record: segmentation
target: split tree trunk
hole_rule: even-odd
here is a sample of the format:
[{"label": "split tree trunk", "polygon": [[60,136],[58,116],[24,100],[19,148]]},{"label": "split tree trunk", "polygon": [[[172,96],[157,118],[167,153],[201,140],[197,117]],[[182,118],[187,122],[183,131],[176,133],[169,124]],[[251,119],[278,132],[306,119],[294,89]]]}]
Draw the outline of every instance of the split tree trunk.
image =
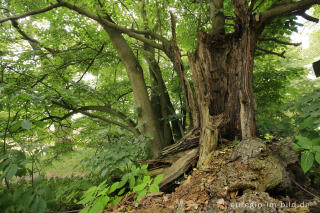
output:
[{"label": "split tree trunk", "polygon": [[206,167],[206,160],[209,154],[216,148],[219,137],[224,137],[232,140],[237,137],[242,138],[247,138],[255,136],[254,105],[254,100],[252,86],[253,57],[256,43],[256,33],[247,25],[239,34],[225,35],[210,35],[201,31],[198,34],[198,44],[196,52],[194,56],[189,55],[189,61],[192,71],[195,90],[197,97],[197,104],[199,108],[200,116],[200,126],[201,131],[200,140],[200,154],[198,163],[198,167],[202,168]]}]

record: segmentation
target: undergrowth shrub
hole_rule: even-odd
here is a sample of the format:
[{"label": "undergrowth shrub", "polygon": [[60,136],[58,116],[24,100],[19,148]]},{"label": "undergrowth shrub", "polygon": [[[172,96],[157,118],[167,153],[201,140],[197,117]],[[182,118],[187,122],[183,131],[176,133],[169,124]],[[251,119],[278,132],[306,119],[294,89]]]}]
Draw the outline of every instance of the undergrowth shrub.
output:
[{"label": "undergrowth shrub", "polygon": [[145,141],[148,139],[142,135],[138,139],[131,137],[127,136],[123,136],[119,138],[115,138],[108,142],[102,143],[100,145],[96,150],[95,155],[87,158],[82,161],[87,171],[91,171],[95,176],[98,175],[104,178],[107,178],[111,181],[122,177],[125,173],[129,172],[129,165],[134,164],[139,160],[145,160],[147,156],[146,152],[146,148]]},{"label": "undergrowth shrub", "polygon": [[148,165],[144,165],[140,167],[137,167],[133,165],[128,173],[122,176],[121,180],[113,183],[114,184],[108,184],[106,180],[97,186],[94,186],[85,192],[82,198],[78,203],[85,205],[85,208],[80,211],[80,213],[97,213],[103,211],[104,208],[115,205],[121,200],[124,195],[131,192],[135,192],[135,199],[139,200],[148,193],[159,192],[159,187],[158,185],[162,179],[163,175],[161,174],[155,177],[154,179],[150,177],[149,173],[147,169]]}]

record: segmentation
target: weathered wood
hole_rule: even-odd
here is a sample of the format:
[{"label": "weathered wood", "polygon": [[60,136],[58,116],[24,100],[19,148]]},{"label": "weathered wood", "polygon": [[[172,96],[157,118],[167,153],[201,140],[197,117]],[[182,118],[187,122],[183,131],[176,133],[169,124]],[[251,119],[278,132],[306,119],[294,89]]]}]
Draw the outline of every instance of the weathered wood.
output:
[{"label": "weathered wood", "polygon": [[200,131],[199,129],[194,129],[189,132],[189,133],[176,143],[172,145],[166,147],[161,151],[160,158],[170,155],[190,149],[198,146],[199,145]]},{"label": "weathered wood", "polygon": [[164,186],[177,178],[186,172],[190,167],[193,163],[195,163],[197,158],[199,149],[197,148],[196,148],[186,152],[185,155],[172,164],[169,168],[165,170],[163,179],[160,183],[159,186],[160,188]]},{"label": "weathered wood", "polygon": [[180,140],[176,143],[167,147],[162,150],[160,157],[153,159],[141,162],[139,163],[148,164],[148,169],[151,176],[155,176],[159,174],[164,174],[164,178],[160,184],[160,187],[162,187],[169,183],[173,181],[188,170],[191,166],[196,164],[196,162],[198,155],[198,150],[200,133],[199,129],[192,129],[190,133],[186,135]]}]

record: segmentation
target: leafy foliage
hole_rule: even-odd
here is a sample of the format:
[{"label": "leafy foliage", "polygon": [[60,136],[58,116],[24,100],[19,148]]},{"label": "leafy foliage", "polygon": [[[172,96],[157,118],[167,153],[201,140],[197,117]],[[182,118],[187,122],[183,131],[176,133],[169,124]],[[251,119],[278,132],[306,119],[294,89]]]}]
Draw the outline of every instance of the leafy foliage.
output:
[{"label": "leafy foliage", "polygon": [[315,161],[319,164],[314,168],[319,168],[320,160],[320,132],[319,128],[320,120],[320,106],[319,108],[320,100],[320,90],[316,89],[311,93],[305,95],[298,101],[296,105],[296,109],[298,113],[295,116],[295,120],[297,128],[297,132],[298,136],[295,137],[297,142],[294,148],[298,151],[303,151],[301,157],[301,167],[305,173],[309,171],[312,167]]},{"label": "leafy foliage", "polygon": [[100,175],[100,176],[108,179],[121,177],[125,173],[127,172],[127,167],[134,162],[133,161],[146,159],[145,140],[143,136],[141,136],[137,139],[132,137],[124,136],[119,137],[121,138],[115,138],[108,142],[100,143],[97,148],[95,155],[87,158],[82,161],[85,164],[86,168]]},{"label": "leafy foliage", "polygon": [[106,206],[110,205],[114,205],[118,203],[126,193],[133,192],[137,193],[135,196],[137,200],[139,200],[148,193],[159,192],[159,188],[158,185],[162,179],[163,175],[159,175],[152,179],[149,175],[147,168],[147,164],[140,167],[142,168],[132,166],[130,172],[125,174],[121,179],[121,181],[115,182],[111,185],[107,184],[107,181],[103,181],[102,183],[97,186],[92,187],[85,192],[82,198],[78,203],[87,206],[81,210],[81,213],[97,213],[102,211]]}]

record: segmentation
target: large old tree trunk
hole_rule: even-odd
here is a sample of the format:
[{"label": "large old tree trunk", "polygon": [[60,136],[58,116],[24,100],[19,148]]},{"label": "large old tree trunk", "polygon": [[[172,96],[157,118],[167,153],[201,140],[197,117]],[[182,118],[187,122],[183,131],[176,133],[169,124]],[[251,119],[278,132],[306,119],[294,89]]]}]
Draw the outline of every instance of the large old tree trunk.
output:
[{"label": "large old tree trunk", "polygon": [[[257,34],[251,24],[255,21],[250,15],[242,14],[243,19],[238,20],[238,28],[234,34],[225,35],[220,33],[216,34],[210,34],[200,31],[198,33],[198,45],[194,56],[189,55],[189,61],[193,76],[194,84],[200,115],[200,127],[201,131],[200,140],[200,153],[198,165],[201,168],[206,167],[206,160],[208,156],[215,148],[220,137],[224,137],[232,140],[236,138],[247,138],[255,136],[254,108],[255,103],[253,95],[252,84],[253,60]],[[243,8],[235,8],[239,11]]]}]

